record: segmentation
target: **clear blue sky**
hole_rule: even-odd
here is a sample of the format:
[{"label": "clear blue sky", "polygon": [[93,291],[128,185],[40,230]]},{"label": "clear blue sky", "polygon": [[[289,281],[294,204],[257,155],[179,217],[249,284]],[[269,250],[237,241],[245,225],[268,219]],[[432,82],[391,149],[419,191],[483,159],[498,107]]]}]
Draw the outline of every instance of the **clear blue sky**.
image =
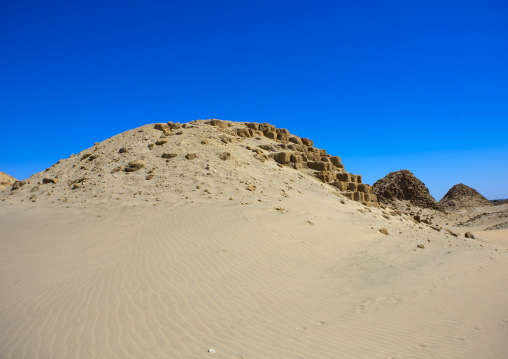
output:
[{"label": "clear blue sky", "polygon": [[315,141],[315,145],[341,157],[348,171],[360,174],[371,184],[391,171],[409,169],[428,186],[432,195],[438,200],[456,183],[465,183],[491,199],[508,197],[508,4],[504,0],[416,1],[297,1],[128,1],[31,1],[0,1],[0,170],[22,180],[59,160],[123,131],[149,123],[214,118],[236,121],[268,122]]}]

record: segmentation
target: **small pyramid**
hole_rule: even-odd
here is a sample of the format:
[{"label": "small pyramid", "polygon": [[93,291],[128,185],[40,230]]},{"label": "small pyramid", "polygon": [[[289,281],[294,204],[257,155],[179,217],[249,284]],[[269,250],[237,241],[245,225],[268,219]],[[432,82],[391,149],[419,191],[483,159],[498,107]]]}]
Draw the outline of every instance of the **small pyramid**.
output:
[{"label": "small pyramid", "polygon": [[484,206],[491,205],[490,201],[483,196],[476,190],[466,185],[459,183],[451,188],[439,202],[445,209],[453,211],[464,209]]},{"label": "small pyramid", "polygon": [[443,211],[443,209],[430,194],[428,189],[425,184],[415,177],[413,173],[408,170],[401,170],[399,171],[391,172],[383,178],[377,181],[373,186],[373,192],[377,197],[380,202],[388,203],[394,200],[406,200],[417,206]]}]

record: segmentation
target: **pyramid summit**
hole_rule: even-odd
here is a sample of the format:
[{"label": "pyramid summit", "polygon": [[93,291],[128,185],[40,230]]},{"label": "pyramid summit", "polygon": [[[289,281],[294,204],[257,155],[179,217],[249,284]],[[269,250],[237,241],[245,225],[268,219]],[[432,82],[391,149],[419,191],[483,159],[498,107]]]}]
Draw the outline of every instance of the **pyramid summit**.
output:
[{"label": "pyramid summit", "polygon": [[483,206],[487,206],[491,205],[490,201],[474,189],[464,184],[460,183],[451,188],[439,202],[445,209],[453,211]]}]

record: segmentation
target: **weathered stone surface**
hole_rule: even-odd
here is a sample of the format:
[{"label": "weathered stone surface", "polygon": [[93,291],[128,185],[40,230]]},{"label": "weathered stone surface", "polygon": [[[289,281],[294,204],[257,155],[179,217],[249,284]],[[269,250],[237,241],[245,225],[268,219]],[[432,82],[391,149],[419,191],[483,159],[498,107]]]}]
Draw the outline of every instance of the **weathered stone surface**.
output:
[{"label": "weathered stone surface", "polygon": [[257,146],[260,148],[267,151],[273,152],[278,151],[277,147],[272,145],[259,145],[261,146]]},{"label": "weathered stone surface", "polygon": [[278,128],[277,130],[276,128],[276,132],[279,134],[280,133],[284,134],[288,136],[290,135],[290,133],[287,129],[283,128]]},{"label": "weathered stone surface", "polygon": [[168,143],[168,140],[165,138],[157,140],[155,144],[159,146]]},{"label": "weathered stone surface", "polygon": [[291,142],[298,145],[303,145],[303,143],[300,137],[296,136],[290,136],[289,138],[289,142]]},{"label": "weathered stone surface", "polygon": [[350,199],[353,200],[354,196],[354,192],[345,192],[344,195],[345,196]]},{"label": "weathered stone surface", "polygon": [[332,172],[328,171],[320,171],[322,172],[318,172],[315,176],[323,182],[327,183],[330,182],[334,181],[336,178],[336,174]]},{"label": "weathered stone surface", "polygon": [[349,173],[341,173],[337,174],[337,179],[342,182],[352,182],[351,179],[351,174]]},{"label": "weathered stone surface", "polygon": [[296,162],[298,163],[293,163],[293,168],[298,169],[296,170],[303,168],[303,163],[301,162]]},{"label": "weathered stone surface", "polygon": [[291,153],[291,162],[300,163],[298,162],[303,162],[303,158],[302,155],[293,153],[292,155]]},{"label": "weathered stone surface", "polygon": [[307,138],[301,138],[302,143],[307,146],[312,147],[313,147],[313,141]]},{"label": "weathered stone surface", "polygon": [[320,161],[308,161],[307,164],[308,167],[315,170],[320,171],[327,171],[331,170],[331,163],[324,162]]},{"label": "weathered stone surface", "polygon": [[270,139],[276,140],[277,138],[277,134],[276,132],[268,131],[266,132],[264,132],[264,136]]},{"label": "weathered stone surface", "polygon": [[341,164],[341,158],[338,156],[332,156],[329,158],[331,162],[335,165],[337,165]]},{"label": "weathered stone surface", "polygon": [[176,153],[163,153],[161,157],[165,159],[170,159],[178,156],[177,155]]},{"label": "weathered stone surface", "polygon": [[371,187],[369,185],[361,183],[359,183],[358,186],[358,191],[366,193],[371,193]]},{"label": "weathered stone surface", "polygon": [[342,191],[346,191],[347,189],[347,184],[348,183],[339,181],[335,181],[331,184],[339,190]]},{"label": "weathered stone surface", "polygon": [[183,126],[179,123],[180,122],[174,123],[171,121],[170,121],[166,124],[168,124],[169,128],[173,130],[179,129]]},{"label": "weathered stone surface", "polygon": [[168,124],[164,123],[157,123],[156,125],[155,123],[154,129],[159,130],[165,132],[170,132],[170,126]]},{"label": "weathered stone surface", "polygon": [[[264,133],[267,132],[272,132],[276,133],[276,128],[275,126],[268,123],[261,123],[259,126],[259,130]],[[276,136],[275,137],[276,139]]]},{"label": "weathered stone surface", "polygon": [[274,160],[277,162],[281,164],[286,164],[290,163],[291,159],[291,153],[289,152],[280,152],[276,154],[275,153]]},{"label": "weathered stone surface", "polygon": [[246,125],[249,129],[256,130],[256,131],[259,130],[259,123],[251,122],[252,123],[247,123]]},{"label": "weathered stone surface", "polygon": [[208,123],[213,126],[217,127],[221,129],[225,129],[229,127],[229,124],[226,122],[221,120],[215,119],[211,119]]},{"label": "weathered stone surface", "polygon": [[133,160],[135,161],[130,161],[125,168],[125,172],[134,172],[139,170],[145,166],[145,165],[144,161],[140,160]]},{"label": "weathered stone surface", "polygon": [[51,183],[55,184],[59,182],[58,178],[43,178],[42,182],[43,184],[47,184]]},{"label": "weathered stone surface", "polygon": [[358,188],[356,182],[349,182],[347,183],[348,187],[348,190],[351,191],[356,192]]},{"label": "weathered stone surface", "polygon": [[364,195],[364,193],[360,192],[354,192],[354,198],[352,198],[356,201],[363,201],[365,200]]},{"label": "weathered stone surface", "polygon": [[235,132],[237,132],[237,136],[242,137],[252,137],[250,131],[249,133],[249,129],[245,128],[240,128]]},{"label": "weathered stone surface", "polygon": [[277,132],[277,140],[285,143],[288,142],[289,138],[289,136],[287,134],[279,132],[278,134]]}]

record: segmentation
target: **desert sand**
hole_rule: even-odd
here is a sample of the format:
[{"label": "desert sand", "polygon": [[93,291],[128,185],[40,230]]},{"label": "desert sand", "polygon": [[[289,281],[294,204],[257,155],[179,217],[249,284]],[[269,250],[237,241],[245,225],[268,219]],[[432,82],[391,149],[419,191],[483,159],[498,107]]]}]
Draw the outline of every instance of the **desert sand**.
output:
[{"label": "desert sand", "polygon": [[[505,358],[508,351],[508,250],[496,241],[463,238],[470,228],[453,227],[458,236],[418,223],[405,213],[352,201],[333,188],[303,171],[280,165],[248,149],[275,142],[266,138],[234,138],[199,120],[160,141],[161,133],[151,124],[119,134],[30,177],[27,184],[16,190],[0,190],[0,358],[487,358]],[[125,172],[125,166],[132,160],[144,161],[144,167],[134,172]],[[164,153],[177,154],[171,158],[161,158]],[[184,157],[190,153],[197,156],[191,160]]]}]

